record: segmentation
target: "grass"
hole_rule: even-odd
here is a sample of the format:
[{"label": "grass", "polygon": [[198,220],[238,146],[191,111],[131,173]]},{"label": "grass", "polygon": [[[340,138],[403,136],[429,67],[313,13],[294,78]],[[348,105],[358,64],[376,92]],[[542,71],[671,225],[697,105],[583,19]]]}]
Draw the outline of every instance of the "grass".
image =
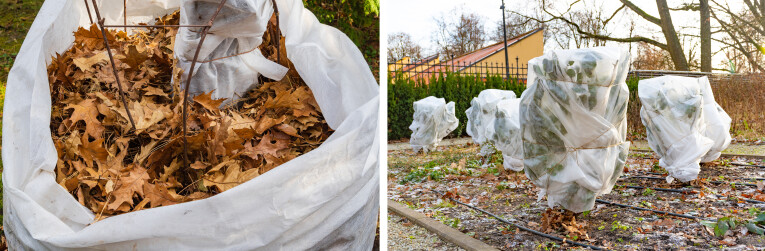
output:
[{"label": "grass", "polygon": [[[0,0],[0,142],[2,138],[2,111],[4,107],[4,99],[8,74],[14,62],[16,56],[29,29],[36,15],[44,0]],[[2,225],[2,193],[0,193],[0,225]],[[2,174],[0,173],[0,190],[2,190]],[[2,162],[0,162],[0,172],[2,171]]]},{"label": "grass", "polygon": [[4,87],[10,69],[25,37],[39,9],[44,1],[42,0],[0,0],[0,79]]}]

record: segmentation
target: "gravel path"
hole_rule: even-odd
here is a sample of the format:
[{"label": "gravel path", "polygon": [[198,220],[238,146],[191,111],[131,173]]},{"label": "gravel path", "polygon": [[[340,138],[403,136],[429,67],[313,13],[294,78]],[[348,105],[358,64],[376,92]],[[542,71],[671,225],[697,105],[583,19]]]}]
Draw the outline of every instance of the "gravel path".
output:
[{"label": "gravel path", "polygon": [[442,240],[435,234],[415,224],[410,222],[406,219],[392,213],[388,215],[388,250],[394,251],[401,250],[431,250],[440,251],[465,250],[451,243]]}]

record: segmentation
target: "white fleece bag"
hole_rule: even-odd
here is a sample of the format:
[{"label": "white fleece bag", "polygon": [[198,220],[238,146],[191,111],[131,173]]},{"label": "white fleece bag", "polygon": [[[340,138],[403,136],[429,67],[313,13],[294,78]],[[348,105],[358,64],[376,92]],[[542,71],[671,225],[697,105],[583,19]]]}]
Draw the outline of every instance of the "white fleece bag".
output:
[{"label": "white fleece bag", "polygon": [[686,182],[696,179],[700,170],[699,162],[709,162],[715,160],[730,143],[731,137],[729,132],[731,119],[714,100],[710,84],[706,77],[696,78],[677,76],[664,76],[639,81],[638,90],[642,105],[640,112],[642,122],[646,129],[649,146],[661,157],[659,164],[668,171],[667,181],[670,182],[675,178],[682,182]]},{"label": "white fleece bag", "polygon": [[493,131],[493,124],[497,109],[497,103],[503,100],[517,98],[513,91],[494,89],[487,89],[480,92],[479,95],[471,100],[471,105],[465,112],[468,119],[466,127],[466,132],[473,140],[473,142],[481,146],[479,154],[482,156],[490,156],[496,150],[491,147],[491,140],[490,131]]},{"label": "white fleece bag", "polygon": [[410,143],[415,153],[421,150],[426,153],[429,151],[435,150],[441,140],[458,127],[458,121],[455,114],[455,102],[446,103],[444,98],[438,98],[431,96],[414,102],[413,107],[414,111],[413,116],[413,121],[409,128],[412,132],[410,139]]},{"label": "white fleece bag", "polygon": [[494,120],[489,124],[488,137],[496,149],[502,153],[503,157],[503,166],[505,170],[522,171],[524,166],[523,161],[523,145],[521,137],[520,112],[520,98],[504,99],[497,103]]},{"label": "white fleece bag", "polygon": [[[298,0],[277,0],[281,30],[286,38],[287,56],[313,92],[329,125],[335,132],[320,147],[252,180],[210,198],[113,216],[94,223],[94,214],[80,204],[62,187],[55,182],[56,151],[50,133],[51,97],[46,67],[54,54],[66,51],[74,41],[73,33],[79,26],[91,25],[82,0],[48,0],[42,6],[25,40],[9,74],[4,112],[2,152],[3,164],[4,229],[10,248],[14,250],[255,250],[369,250],[372,246],[379,207],[378,196],[379,183],[378,162],[380,140],[378,130],[379,93],[377,84],[357,47],[340,31],[322,24]],[[259,43],[257,38],[265,29],[264,16],[270,16],[273,8],[270,0],[229,0],[203,49],[202,60],[220,55],[216,48],[230,47],[229,53],[246,51]],[[283,74],[278,66],[263,63],[262,55],[255,51],[211,64],[199,64],[199,80],[211,80],[203,89],[218,89],[217,97],[226,97],[257,84],[251,81],[235,82],[261,73],[276,78]],[[127,6],[128,22],[134,24],[170,13],[181,6],[189,8],[190,1],[168,0],[129,0]],[[122,0],[99,0],[98,4],[107,24],[119,24],[122,20]],[[176,41],[177,57],[186,58],[185,50],[194,42]],[[234,11],[247,18],[235,23]],[[211,76],[216,68],[221,75]],[[208,0],[207,6],[218,1]],[[178,36],[189,35],[181,31]]]},{"label": "white fleece bag", "polygon": [[619,48],[595,47],[596,48],[551,51],[529,61],[529,87],[522,95],[520,113],[524,158],[524,170],[528,178],[540,189],[539,198],[547,197],[549,207],[560,206],[571,211],[580,212],[591,210],[597,197],[610,192],[622,172],[627,156],[630,142],[626,141],[626,114],[629,92],[625,82],[629,68],[629,53]]}]

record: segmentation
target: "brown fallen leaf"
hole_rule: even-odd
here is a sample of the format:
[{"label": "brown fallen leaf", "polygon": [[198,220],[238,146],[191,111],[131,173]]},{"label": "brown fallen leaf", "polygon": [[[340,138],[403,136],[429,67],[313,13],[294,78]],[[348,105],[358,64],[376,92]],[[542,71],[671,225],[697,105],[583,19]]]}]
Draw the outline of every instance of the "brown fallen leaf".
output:
[{"label": "brown fallen leaf", "polygon": [[216,112],[219,111],[219,106],[226,100],[224,99],[214,99],[216,100],[211,99],[211,97],[213,90],[208,93],[201,94],[199,95],[194,97],[193,100],[208,110],[212,112]]},{"label": "brown fallen leaf", "polygon": [[98,110],[96,106],[95,99],[87,99],[82,101],[77,104],[71,104],[64,108],[67,109],[73,109],[71,116],[69,119],[73,124],[79,121],[83,121],[86,125],[85,129],[85,133],[90,136],[97,139],[102,137],[102,133],[103,133],[105,129],[97,118],[99,114]]},{"label": "brown fallen leaf", "polygon": [[121,176],[116,183],[114,191],[112,193],[114,200],[108,205],[108,209],[112,210],[116,210],[125,203],[132,204],[134,195],[144,196],[143,187],[150,178],[147,172],[147,170],[139,166],[133,166],[127,176]]},{"label": "brown fallen leaf", "polygon": [[[285,56],[278,61],[289,68],[288,74],[279,82],[260,77],[260,85],[222,107],[223,99],[212,100],[212,91],[192,97],[185,122],[182,113],[181,69],[176,67],[173,46],[177,29],[137,29],[130,35],[118,30],[106,30],[106,37],[116,61],[114,66],[104,57],[106,53],[100,30],[94,25],[87,28],[80,28],[74,34],[74,42],[69,50],[54,57],[48,67],[52,104],[50,129],[59,158],[55,167],[56,181],[81,203],[96,213],[96,220],[127,212],[203,199],[230,189],[316,148],[332,134],[311,91]],[[269,25],[259,50],[268,58],[276,61],[277,47],[286,56],[284,38],[280,38],[275,25]],[[124,91],[127,106],[136,126],[132,127],[111,67],[116,70]],[[155,24],[178,24],[179,11],[155,20]],[[184,121],[188,131],[184,141],[183,132]],[[184,156],[184,144],[189,154]]]}]

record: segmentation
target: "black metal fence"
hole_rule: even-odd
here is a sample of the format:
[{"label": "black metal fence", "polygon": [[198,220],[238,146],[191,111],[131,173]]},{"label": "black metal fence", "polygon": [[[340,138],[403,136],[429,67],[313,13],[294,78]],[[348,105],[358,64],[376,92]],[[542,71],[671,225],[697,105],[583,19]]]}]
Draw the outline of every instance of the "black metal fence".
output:
[{"label": "black metal fence", "polygon": [[749,83],[754,84],[762,84],[765,75],[761,74],[749,74],[718,72],[712,72],[680,71],[658,70],[631,70],[628,75],[638,79],[645,79],[669,75],[691,77],[697,77],[695,78],[706,76],[713,84],[717,82],[732,81]]},{"label": "black metal fence", "polygon": [[389,76],[393,79],[399,77],[407,78],[418,81],[421,80],[427,82],[433,77],[437,78],[442,73],[452,72],[460,74],[465,74],[476,75],[484,79],[490,76],[495,77],[501,77],[504,79],[516,79],[525,83],[527,75],[528,64],[512,64],[507,67],[503,64],[499,63],[479,62],[475,63],[459,61],[453,62],[448,61],[439,63],[427,62],[403,63],[396,62],[388,65]]}]

